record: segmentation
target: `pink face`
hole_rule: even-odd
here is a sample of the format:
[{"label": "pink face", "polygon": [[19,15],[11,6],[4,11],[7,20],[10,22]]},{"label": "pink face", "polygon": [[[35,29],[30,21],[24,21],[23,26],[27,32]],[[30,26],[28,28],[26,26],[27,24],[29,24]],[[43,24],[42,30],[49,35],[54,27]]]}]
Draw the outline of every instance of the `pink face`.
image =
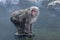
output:
[{"label": "pink face", "polygon": [[31,12],[32,12],[32,16],[36,16],[38,11],[38,10],[33,8]]}]

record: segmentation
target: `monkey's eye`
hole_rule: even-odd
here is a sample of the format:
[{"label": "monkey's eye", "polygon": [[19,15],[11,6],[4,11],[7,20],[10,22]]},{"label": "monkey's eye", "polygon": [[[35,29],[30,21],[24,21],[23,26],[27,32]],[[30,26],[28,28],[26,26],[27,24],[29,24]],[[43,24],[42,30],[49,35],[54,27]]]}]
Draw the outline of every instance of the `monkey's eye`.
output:
[{"label": "monkey's eye", "polygon": [[38,12],[36,10],[32,10],[32,12]]}]

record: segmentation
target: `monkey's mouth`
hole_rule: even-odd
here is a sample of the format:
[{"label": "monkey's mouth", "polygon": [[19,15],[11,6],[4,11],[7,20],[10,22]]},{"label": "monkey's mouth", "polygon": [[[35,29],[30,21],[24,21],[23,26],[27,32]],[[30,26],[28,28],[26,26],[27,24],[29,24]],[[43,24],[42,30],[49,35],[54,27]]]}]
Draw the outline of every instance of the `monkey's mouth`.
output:
[{"label": "monkey's mouth", "polygon": [[37,12],[36,10],[32,10],[32,16],[36,16]]}]

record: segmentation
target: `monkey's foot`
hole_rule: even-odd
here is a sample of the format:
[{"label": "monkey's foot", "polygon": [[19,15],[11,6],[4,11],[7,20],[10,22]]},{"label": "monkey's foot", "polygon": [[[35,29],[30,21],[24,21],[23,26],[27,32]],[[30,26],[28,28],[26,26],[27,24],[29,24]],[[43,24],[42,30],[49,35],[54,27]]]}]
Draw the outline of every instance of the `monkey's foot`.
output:
[{"label": "monkey's foot", "polygon": [[18,32],[14,34],[16,35],[21,35],[18,33]]},{"label": "monkey's foot", "polygon": [[14,34],[16,35],[14,36],[19,36],[19,37],[23,36],[32,37],[36,35],[33,33],[23,33],[19,34],[18,32]]},{"label": "monkey's foot", "polygon": [[27,35],[28,37],[32,37],[36,35],[33,33],[28,33]]},{"label": "monkey's foot", "polygon": [[17,33],[14,34],[17,36],[25,36],[26,34],[25,33],[21,33],[21,34],[17,32]]}]

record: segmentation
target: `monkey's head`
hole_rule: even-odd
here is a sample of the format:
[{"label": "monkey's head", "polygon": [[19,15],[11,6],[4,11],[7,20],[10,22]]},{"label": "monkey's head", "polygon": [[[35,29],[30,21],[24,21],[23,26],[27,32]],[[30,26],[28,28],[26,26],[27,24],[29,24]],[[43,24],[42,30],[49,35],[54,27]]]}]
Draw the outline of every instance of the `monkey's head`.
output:
[{"label": "monkey's head", "polygon": [[38,16],[39,12],[39,8],[37,6],[34,6],[30,7],[30,13],[33,17]]}]

